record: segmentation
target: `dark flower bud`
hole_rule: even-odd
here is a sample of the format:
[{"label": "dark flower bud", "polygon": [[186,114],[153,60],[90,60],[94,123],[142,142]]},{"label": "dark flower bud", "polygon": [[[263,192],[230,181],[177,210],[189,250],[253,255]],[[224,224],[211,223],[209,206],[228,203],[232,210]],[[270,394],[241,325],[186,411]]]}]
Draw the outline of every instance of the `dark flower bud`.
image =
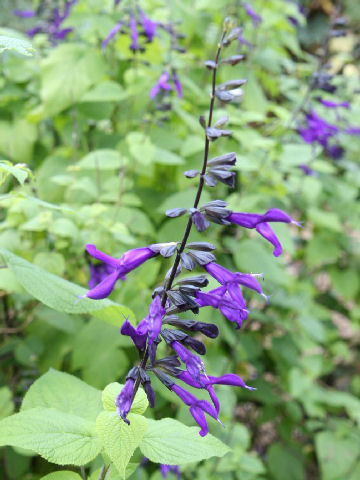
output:
[{"label": "dark flower bud", "polygon": [[206,173],[203,177],[206,185],[209,187],[213,187],[217,185],[218,181],[214,178],[211,176],[207,174]]},{"label": "dark flower bud", "polygon": [[205,265],[216,260],[215,256],[212,253],[203,251],[189,250],[188,252],[199,265]]},{"label": "dark flower bud", "polygon": [[230,172],[226,170],[220,169],[210,169],[208,173],[209,174],[213,177],[214,177],[219,181],[227,185],[232,188],[234,188],[235,184],[235,172]]},{"label": "dark flower bud", "polygon": [[126,377],[126,380],[131,379],[134,381],[136,381],[139,373],[139,367],[132,367],[134,368],[130,369]]},{"label": "dark flower bud", "polygon": [[206,121],[204,116],[202,114],[199,118],[199,122],[201,126],[205,129],[206,127]]},{"label": "dark flower bud", "polygon": [[217,157],[215,157],[207,162],[208,165],[212,167],[227,165],[230,167],[231,166],[235,165],[236,161],[236,154],[233,152],[231,152]]},{"label": "dark flower bud", "polygon": [[169,245],[165,247],[160,250],[160,256],[161,254],[164,258],[168,258],[172,256],[175,252],[177,248],[177,244],[172,244],[174,245]]},{"label": "dark flower bud", "polygon": [[[171,355],[158,360],[155,363],[155,367],[166,369],[171,371],[177,369],[181,366],[181,363],[178,358],[177,355]],[[175,317],[177,316],[173,316],[171,317]]]},{"label": "dark flower bud", "polygon": [[344,17],[338,17],[340,18],[336,18],[333,23],[334,26],[345,26],[347,23],[347,19]]},{"label": "dark flower bud", "polygon": [[201,211],[202,209],[206,209],[209,207],[223,207],[223,208],[227,206],[229,204],[225,201],[221,200],[217,199],[219,200],[214,200],[206,203],[201,207]]},{"label": "dark flower bud", "polygon": [[182,215],[186,213],[187,209],[185,208],[174,208],[172,209],[166,210],[165,215],[168,217],[174,218]]},{"label": "dark flower bud", "polygon": [[164,248],[175,246],[176,248],[177,242],[167,242],[169,243],[165,243],[153,244],[148,247],[151,251],[157,254],[161,252]]},{"label": "dark flower bud", "polygon": [[177,284],[180,285],[185,283],[188,284],[196,286],[202,288],[207,286],[209,282],[208,281],[207,277],[204,275],[201,275],[193,277],[189,277],[179,280],[178,280]]},{"label": "dark flower bud", "polygon": [[175,341],[183,344],[188,346],[201,355],[204,355],[206,352],[206,348],[204,344],[200,341],[194,338],[179,330],[169,329],[162,329],[161,334],[167,344],[170,345]]},{"label": "dark flower bud", "polygon": [[164,292],[164,287],[162,286],[160,286],[158,287],[153,290],[152,296],[153,300],[158,294],[158,296],[162,297],[162,296]]},{"label": "dark flower bud", "polygon": [[215,70],[217,68],[217,64],[213,61],[211,60],[209,60],[205,62],[205,66],[209,69],[211,70]]},{"label": "dark flower bud", "polygon": [[161,370],[157,368],[153,368],[152,370],[157,377],[167,388],[171,390],[171,388],[175,383],[170,376],[165,373]]},{"label": "dark flower bud", "polygon": [[205,129],[206,135],[209,139],[209,140],[214,141],[217,139],[222,136],[230,136],[232,133],[232,131],[228,130],[217,129],[213,127],[208,127]]},{"label": "dark flower bud", "polygon": [[190,208],[189,213],[191,216],[192,221],[195,225],[196,229],[200,232],[204,231],[209,225],[209,223],[198,209]]},{"label": "dark flower bud", "polygon": [[232,212],[231,210],[224,208],[220,206],[205,205],[201,207],[201,211],[203,211],[208,215],[210,215],[222,218],[227,218]]},{"label": "dark flower bud", "polygon": [[[215,96],[221,101],[225,103],[231,102],[235,96],[230,93],[231,92],[226,91],[216,90],[215,92]],[[209,134],[208,135],[209,137]]]},{"label": "dark flower bud", "polygon": [[189,170],[184,172],[184,176],[188,178],[193,178],[195,177],[200,173],[199,170]]},{"label": "dark flower bud", "polygon": [[[169,279],[172,272],[172,266],[167,272],[165,276],[165,280],[168,280]],[[180,274],[182,269],[181,265],[180,263],[177,267],[176,274],[175,272],[175,277],[179,275]]]},{"label": "dark flower bud", "polygon": [[242,28],[240,27],[235,27],[230,31],[228,35],[224,38],[223,45],[226,46],[230,45],[232,41],[240,37],[242,33]]},{"label": "dark flower bud", "polygon": [[331,37],[335,37],[333,38],[340,37],[345,37],[347,34],[346,30],[341,30],[331,29],[329,33]]},{"label": "dark flower bud", "polygon": [[149,376],[144,369],[140,369],[140,375],[141,383],[144,389],[147,396],[148,401],[151,408],[154,408],[155,404],[155,393],[151,385],[150,377]]},{"label": "dark flower bud", "polygon": [[183,252],[180,256],[181,258],[181,262],[184,269],[191,271],[196,267],[196,264],[191,257],[187,254]]},{"label": "dark flower bud", "polygon": [[214,324],[207,323],[203,322],[199,322],[192,320],[185,320],[174,315],[164,318],[164,323],[186,330],[193,332],[201,332],[206,336],[210,338],[216,338],[219,333],[218,327]]},{"label": "dark flower bud", "polygon": [[187,244],[186,243],[186,247],[195,250],[207,251],[211,251],[216,249],[216,247],[208,242],[191,242]]},{"label": "dark flower bud", "polygon": [[217,86],[217,90],[219,91],[223,91],[232,90],[242,86],[243,85],[248,81],[245,79],[237,79],[235,80],[230,80],[223,83]]},{"label": "dark flower bud", "polygon": [[243,55],[235,55],[221,60],[221,63],[226,64],[233,66],[244,60],[245,56]]},{"label": "dark flower bud", "polygon": [[199,287],[193,286],[195,285],[181,284],[183,285],[179,285],[179,291],[182,293],[184,293],[191,296],[195,296],[197,291],[199,290]]}]

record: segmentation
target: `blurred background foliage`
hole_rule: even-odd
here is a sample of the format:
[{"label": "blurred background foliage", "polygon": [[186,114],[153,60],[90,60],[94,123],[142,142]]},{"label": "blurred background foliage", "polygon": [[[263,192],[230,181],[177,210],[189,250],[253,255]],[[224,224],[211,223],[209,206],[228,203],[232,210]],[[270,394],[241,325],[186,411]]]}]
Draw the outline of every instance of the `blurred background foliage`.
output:
[{"label": "blurred background foliage", "polygon": [[[219,72],[219,82],[241,77],[248,78],[241,102],[225,106],[233,136],[211,145],[211,156],[234,150],[238,154],[236,189],[220,186],[206,191],[203,199],[225,198],[235,211],[262,212],[271,207],[282,208],[305,225],[302,230],[284,225],[274,225],[283,245],[284,254],[275,260],[269,245],[251,231],[211,226],[204,234],[192,233],[192,239],[205,239],[217,245],[217,256],[223,265],[241,272],[264,272],[264,291],[271,296],[269,306],[252,295],[248,300],[252,314],[239,332],[215,310],[201,310],[201,320],[217,322],[222,333],[216,342],[207,339],[206,370],[213,375],[234,371],[258,391],[248,392],[219,386],[223,428],[211,421],[211,432],[234,448],[228,456],[181,468],[185,479],[292,480],[356,480],[360,478],[360,366],[359,349],[360,187],[359,137],[339,133],[339,141],[345,152],[340,160],[329,158],[321,147],[305,144],[297,131],[312,75],[317,69],[335,6],[333,0],[304,1],[306,16],[299,13],[296,3],[283,0],[254,0],[251,4],[263,20],[256,29],[239,1],[138,0],[149,18],[166,23],[172,21],[184,36],[178,43],[185,52],[171,50],[169,37],[163,32],[141,52],[131,53],[129,36],[117,34],[104,50],[99,45],[132,3],[124,0],[115,9],[113,0],[78,0],[64,24],[74,31],[54,48],[43,33],[32,38],[35,54],[29,58],[6,51],[1,55],[0,102],[1,203],[0,218],[0,245],[47,271],[86,287],[90,260],[84,253],[84,243],[95,243],[99,249],[118,257],[130,248],[157,242],[181,240],[186,218],[166,219],[165,209],[192,205],[196,182],[185,178],[182,171],[200,167],[204,135],[197,119],[207,111],[211,80],[203,61],[213,58],[224,16],[233,16],[244,26],[244,36],[252,45],[244,48],[247,60],[235,67],[223,66]],[[78,375],[91,385],[103,389],[110,381],[123,380],[129,366],[137,359],[130,343],[119,335],[119,327],[88,315],[74,315],[58,312],[36,301],[8,268],[0,268],[1,326],[0,416],[8,415],[18,408],[29,385],[51,367]],[[360,7],[357,0],[342,1],[342,13],[348,21],[348,36],[330,39],[328,58],[338,101],[348,101],[352,107],[339,115],[315,102],[317,112],[331,122],[360,127],[359,54]],[[146,263],[116,288],[111,298],[131,308],[139,321],[146,314],[153,287],[159,285],[171,263],[157,259]],[[1,480],[38,479],[55,468],[42,459],[11,448],[3,448]],[[33,19],[19,19],[12,14],[14,8],[32,9],[31,2],[2,0],[2,35],[18,35],[33,25]],[[168,66],[175,67],[185,95],[178,99],[174,91],[160,99],[151,100],[148,93]],[[172,416],[190,425],[189,412],[159,385],[154,417]],[[139,468],[130,478],[145,480],[162,478],[155,465]],[[226,111],[218,102],[215,111],[215,120]],[[312,168],[308,176],[300,166],[305,164]]]}]

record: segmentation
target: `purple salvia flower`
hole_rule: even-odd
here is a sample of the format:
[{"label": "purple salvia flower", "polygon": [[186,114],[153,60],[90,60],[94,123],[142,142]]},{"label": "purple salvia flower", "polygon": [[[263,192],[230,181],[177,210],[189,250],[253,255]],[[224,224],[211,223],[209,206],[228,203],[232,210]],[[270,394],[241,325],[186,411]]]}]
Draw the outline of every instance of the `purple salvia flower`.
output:
[{"label": "purple salvia flower", "polygon": [[145,317],[148,329],[148,336],[149,356],[152,366],[155,362],[156,352],[156,344],[155,342],[161,330],[162,324],[162,317],[165,313],[165,309],[162,307],[160,295],[156,295],[151,304],[149,308],[149,313],[147,317]]},{"label": "purple salvia flower", "polygon": [[276,222],[291,223],[301,227],[301,225],[280,209],[273,208],[269,210],[263,215],[259,214],[235,212],[231,213],[227,218],[230,222],[241,226],[250,229],[256,228],[257,231],[275,247],[273,253],[276,258],[282,253],[282,248],[280,243],[274,232],[268,223],[269,222]]},{"label": "purple salvia flower", "polygon": [[344,133],[346,133],[350,135],[360,136],[360,127],[348,126],[344,131]]},{"label": "purple salvia flower", "polygon": [[325,151],[326,155],[327,155],[335,160],[337,160],[341,159],[344,153],[344,148],[339,145],[328,145],[325,149]]},{"label": "purple salvia flower", "polygon": [[91,290],[93,288],[102,281],[115,270],[111,266],[104,264],[90,264],[89,267],[90,279],[89,277],[88,285]]},{"label": "purple salvia flower", "polygon": [[181,480],[181,474],[180,469],[178,465],[170,465],[160,464],[160,471],[164,479],[168,477],[168,473],[172,473],[177,476],[177,480]]},{"label": "purple salvia flower", "polygon": [[307,165],[305,164],[300,164],[299,167],[304,173],[306,175],[310,176],[314,176],[316,172]]},{"label": "purple salvia flower", "polygon": [[212,385],[224,385],[235,386],[243,388],[250,390],[256,390],[255,388],[247,386],[243,380],[238,376],[234,374],[225,374],[219,377],[209,376],[207,377],[201,374],[201,384],[197,383],[189,374],[188,372],[182,371],[177,377],[185,383],[195,388],[204,388],[208,391],[217,413],[219,413],[219,409],[220,407],[218,399]]},{"label": "purple salvia flower", "polygon": [[138,50],[140,50],[139,41],[139,35],[137,29],[137,25],[135,17],[131,13],[130,18],[129,26],[130,28],[130,37],[132,41],[130,46],[129,48],[134,52]]},{"label": "purple salvia flower", "polygon": [[298,132],[306,143],[312,143],[317,142],[324,147],[327,145],[328,139],[335,135],[339,131],[338,127],[327,122],[322,118],[312,109],[311,112],[306,115],[307,128],[301,126],[298,128]]},{"label": "purple salvia flower", "polygon": [[127,318],[121,328],[121,334],[123,335],[130,336],[135,346],[139,351],[145,350],[148,333],[148,327],[146,319],[142,320],[135,329],[130,322],[128,318]]},{"label": "purple salvia flower", "polygon": [[30,39],[31,38],[32,38],[39,33],[41,33],[42,29],[40,26],[36,26],[32,28],[27,30],[26,33]]},{"label": "purple salvia flower", "polygon": [[144,33],[147,38],[147,43],[151,43],[156,32],[157,24],[158,23],[154,22],[146,16],[143,10],[139,9],[140,19],[141,24],[143,28]]},{"label": "purple salvia flower", "polygon": [[17,9],[13,11],[13,14],[21,18],[31,18],[35,17],[36,13],[34,10],[19,10]]},{"label": "purple salvia flower", "polygon": [[155,86],[151,89],[150,94],[150,98],[153,99],[158,94],[161,89],[164,90],[169,91],[172,89],[171,84],[167,83],[169,76],[168,72],[166,71],[164,72],[163,72],[159,78],[159,79]]},{"label": "purple salvia flower", "polygon": [[206,413],[211,416],[218,421],[219,421],[217,413],[214,407],[208,402],[204,400],[199,400],[193,395],[174,383],[174,384],[169,387],[184,403],[190,407],[190,413],[201,428],[200,433],[199,431],[200,436],[205,436],[208,432],[208,426],[206,421],[205,414]]},{"label": "purple salvia flower", "polygon": [[111,257],[97,249],[95,245],[91,244],[87,244],[86,247],[87,252],[93,257],[102,262],[114,270],[96,286],[84,295],[78,298],[82,298],[86,297],[94,299],[103,299],[110,295],[118,279],[125,279],[126,274],[139,266],[143,263],[157,254],[148,247],[143,247],[127,251],[118,259]]},{"label": "purple salvia flower", "polygon": [[172,73],[172,80],[176,89],[178,98],[183,98],[183,95],[182,86],[175,70],[173,70]]},{"label": "purple salvia flower", "polygon": [[187,370],[191,376],[197,382],[201,384],[201,380],[200,373],[205,374],[205,368],[203,363],[200,358],[196,355],[190,352],[180,343],[176,341],[171,343],[171,346],[175,351],[181,360],[186,366]]},{"label": "purple salvia flower", "polygon": [[249,3],[245,2],[244,1],[243,5],[247,15],[252,18],[253,26],[256,28],[261,21],[262,21],[262,17],[256,13]]},{"label": "purple salvia flower", "polygon": [[117,414],[122,418],[125,423],[130,424],[129,420],[126,418],[131,408],[131,403],[134,387],[134,380],[132,377],[128,377],[123,388],[117,397],[116,396],[115,404],[117,408]]},{"label": "purple salvia flower", "polygon": [[345,101],[341,102],[336,102],[328,100],[325,100],[321,99],[320,102],[323,105],[328,108],[333,108],[335,109],[340,107],[344,108],[349,109],[350,107],[349,103]]},{"label": "purple salvia flower", "polygon": [[106,38],[102,41],[101,46],[102,49],[104,49],[112,38],[116,35],[117,32],[121,29],[123,22],[118,22],[110,31]]}]

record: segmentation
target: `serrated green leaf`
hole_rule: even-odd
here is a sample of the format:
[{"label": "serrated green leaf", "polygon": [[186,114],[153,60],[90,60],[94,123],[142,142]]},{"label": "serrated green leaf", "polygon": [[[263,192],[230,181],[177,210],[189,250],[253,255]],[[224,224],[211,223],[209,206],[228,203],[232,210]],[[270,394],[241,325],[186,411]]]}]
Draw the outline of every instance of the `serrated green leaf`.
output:
[{"label": "serrated green leaf", "polygon": [[126,468],[135,450],[139,445],[143,437],[147,427],[147,419],[141,415],[129,414],[128,417],[131,425],[127,425],[115,412],[103,411],[98,417],[96,423],[96,430],[103,444],[106,453],[114,463],[122,478],[125,478]]},{"label": "serrated green leaf", "polygon": [[113,325],[118,326],[122,325],[125,317],[129,316],[134,318],[134,314],[127,307],[116,304],[107,299],[101,300],[93,300],[86,298],[77,301],[77,296],[83,295],[88,291],[77,285],[45,271],[21,258],[5,249],[0,248],[0,254],[19,282],[25,290],[44,304],[58,311],[77,314],[90,313],[94,316]]},{"label": "serrated green leaf", "polygon": [[21,409],[23,411],[38,407],[51,408],[55,408],[62,412],[78,416],[91,421],[95,421],[102,409],[101,400],[101,392],[76,377],[66,373],[51,369],[33,383],[24,398]]},{"label": "serrated green leaf", "polygon": [[94,459],[100,451],[101,445],[95,431],[95,423],[83,418],[51,408],[40,408],[26,410],[6,418],[0,422],[0,446],[8,445],[28,449],[39,454],[48,461],[62,465],[83,465]]},{"label": "serrated green leaf", "polygon": [[29,41],[25,39],[0,35],[0,53],[6,50],[10,50],[15,51],[20,54],[27,56],[33,56],[35,50]]},{"label": "serrated green leaf", "polygon": [[199,429],[196,427],[189,427],[184,425],[178,421],[170,418],[165,418],[158,421],[148,419],[148,427],[140,445],[141,452],[153,462],[171,465],[176,465],[199,461],[205,459],[215,456],[222,457],[232,449],[210,434],[203,437],[199,437]]},{"label": "serrated green leaf", "polygon": [[[120,392],[124,385],[114,382],[106,386],[102,393],[102,401],[104,409],[107,411],[113,412],[116,411],[115,402],[116,397]],[[131,407],[131,412],[137,414],[143,414],[146,410],[148,406],[148,401],[145,393],[140,387],[136,395]]]}]

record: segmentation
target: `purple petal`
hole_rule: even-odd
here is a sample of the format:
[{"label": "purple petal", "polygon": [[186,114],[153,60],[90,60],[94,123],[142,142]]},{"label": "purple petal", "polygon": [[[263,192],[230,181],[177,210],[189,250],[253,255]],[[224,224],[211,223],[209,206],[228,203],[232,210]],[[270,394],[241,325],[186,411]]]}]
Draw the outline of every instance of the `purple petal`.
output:
[{"label": "purple petal", "polygon": [[21,10],[15,9],[14,11],[13,9],[13,14],[21,18],[32,18],[36,16],[36,12],[32,10]]},{"label": "purple petal", "polygon": [[136,268],[149,259],[158,254],[154,252],[148,247],[140,247],[142,248],[133,249],[126,252],[122,256],[119,261],[123,267],[125,274]]},{"label": "purple petal", "polygon": [[320,102],[323,105],[328,108],[335,108],[342,107],[347,109],[351,108],[350,107],[349,103],[344,101],[342,102],[337,102],[326,100],[321,99]]},{"label": "purple petal", "polygon": [[229,373],[230,374],[225,374],[219,377],[210,376],[208,377],[211,384],[212,385],[218,384],[221,385],[237,386],[243,388],[250,390],[256,390],[255,388],[247,386],[244,381],[240,377],[235,374]]},{"label": "purple petal", "polygon": [[115,271],[108,276],[95,287],[86,293],[86,297],[97,300],[105,298],[109,296],[113,290],[116,282],[119,278],[119,271]]},{"label": "purple petal", "polygon": [[114,268],[119,268],[121,265],[120,260],[113,258],[97,249],[95,245],[93,244],[86,244],[85,247],[87,252],[93,257]]},{"label": "purple petal", "polygon": [[101,48],[104,49],[112,38],[114,37],[117,32],[121,29],[123,22],[118,22],[110,31],[106,38],[105,38],[101,44]]},{"label": "purple petal", "polygon": [[190,412],[196,422],[200,427],[201,429],[199,433],[202,437],[206,436],[208,433],[208,427],[205,416],[203,410],[196,406],[192,406],[191,408],[190,406]]},{"label": "purple petal", "polygon": [[137,349],[141,351],[145,349],[146,345],[147,334],[147,330],[142,328],[140,327],[142,327],[141,322],[138,326],[136,330],[130,322],[128,318],[127,318],[122,326],[120,331],[122,335],[130,336],[133,342]]},{"label": "purple petal", "polygon": [[211,262],[207,264],[202,267],[214,278],[221,284],[228,282],[234,281],[234,274],[230,271],[223,267],[213,262]]},{"label": "purple petal", "polygon": [[256,227],[257,223],[261,220],[261,215],[257,214],[249,213],[236,212],[238,213],[232,213],[226,218],[232,223],[234,223],[243,227],[252,229]]},{"label": "purple petal", "polygon": [[268,223],[261,223],[257,225],[256,230],[275,247],[273,251],[273,256],[278,257],[282,252],[282,247],[276,235]]},{"label": "purple petal", "polygon": [[126,423],[130,423],[126,418],[131,408],[131,401],[133,393],[134,380],[130,378],[126,381],[125,385],[115,400],[115,404],[117,408],[117,412],[124,421]]}]

